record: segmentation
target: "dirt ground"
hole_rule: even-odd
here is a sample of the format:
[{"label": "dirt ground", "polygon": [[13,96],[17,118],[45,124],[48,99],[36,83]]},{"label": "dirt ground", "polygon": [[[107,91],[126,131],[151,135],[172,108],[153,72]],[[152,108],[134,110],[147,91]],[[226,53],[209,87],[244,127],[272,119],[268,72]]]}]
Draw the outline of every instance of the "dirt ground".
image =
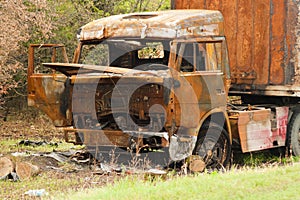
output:
[{"label": "dirt ground", "polygon": [[[50,120],[45,115],[31,116],[21,114],[17,116],[9,116],[7,121],[0,120],[0,156],[5,156],[12,159],[15,163],[16,161],[20,162],[25,161],[30,163],[39,167],[40,171],[38,175],[27,180],[23,180],[15,182],[9,179],[0,181],[0,199],[31,199],[31,197],[24,195],[28,190],[41,189],[45,189],[50,196],[58,192],[66,192],[71,190],[75,191],[93,187],[99,187],[115,181],[124,176],[125,173],[119,173],[112,171],[108,173],[100,169],[97,163],[80,163],[75,161],[71,161],[71,157],[66,157],[66,162],[60,162],[56,159],[47,156],[43,156],[57,151],[60,152],[84,152],[83,147],[64,143],[63,132],[53,126]],[[20,141],[32,141],[45,142],[45,146],[23,145],[19,145]],[[19,154],[16,158],[12,154]]]},{"label": "dirt ground", "polygon": [[50,141],[54,139],[63,140],[63,132],[53,126],[50,120],[47,116],[36,111],[26,111],[23,113],[12,113],[7,117],[6,121],[0,120],[0,140],[11,139],[28,139],[43,140]]}]

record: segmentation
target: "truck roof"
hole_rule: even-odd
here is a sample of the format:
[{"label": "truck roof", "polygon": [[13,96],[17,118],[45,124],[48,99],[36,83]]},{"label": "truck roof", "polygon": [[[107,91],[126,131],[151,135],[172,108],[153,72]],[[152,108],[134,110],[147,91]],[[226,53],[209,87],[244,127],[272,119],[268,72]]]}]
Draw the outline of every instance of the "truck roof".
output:
[{"label": "truck roof", "polygon": [[173,38],[191,37],[214,36],[224,36],[223,25],[223,16],[219,11],[205,10],[196,10],[173,10],[153,12],[134,13],[118,15],[102,18],[89,23],[80,28],[80,32],[78,36],[80,41],[91,40],[99,40],[114,37],[127,37],[172,39]]}]

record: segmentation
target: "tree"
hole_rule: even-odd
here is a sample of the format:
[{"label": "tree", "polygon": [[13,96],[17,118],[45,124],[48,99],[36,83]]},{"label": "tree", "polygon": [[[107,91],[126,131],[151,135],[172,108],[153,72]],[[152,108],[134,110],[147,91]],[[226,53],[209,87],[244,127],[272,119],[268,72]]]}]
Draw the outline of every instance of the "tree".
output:
[{"label": "tree", "polygon": [[0,107],[9,97],[13,97],[26,94],[26,81],[27,51],[29,43],[65,43],[69,58],[71,58],[77,42],[76,37],[77,30],[83,25],[95,19],[115,14],[126,13],[138,11],[152,11],[162,9],[168,9],[170,6],[170,0],[82,0],[78,1],[74,0],[62,0],[58,1],[54,0],[0,0],[0,18],[1,22],[0,31]]},{"label": "tree", "polygon": [[134,12],[153,11],[170,8],[170,0],[86,0],[82,1],[84,5],[88,5],[91,9],[92,11],[96,12],[102,16],[100,17],[103,17],[116,14],[121,14]]},{"label": "tree", "polygon": [[0,14],[1,18],[0,35],[0,106],[4,103],[6,95],[12,90],[23,86],[26,75],[24,68],[24,63],[27,59],[24,59],[24,54],[27,54],[27,49],[24,51],[24,44],[31,38],[42,38],[45,40],[51,37],[53,28],[49,13],[50,13],[50,9],[47,5],[47,0],[42,0],[38,1],[32,0],[2,0],[0,3]]}]

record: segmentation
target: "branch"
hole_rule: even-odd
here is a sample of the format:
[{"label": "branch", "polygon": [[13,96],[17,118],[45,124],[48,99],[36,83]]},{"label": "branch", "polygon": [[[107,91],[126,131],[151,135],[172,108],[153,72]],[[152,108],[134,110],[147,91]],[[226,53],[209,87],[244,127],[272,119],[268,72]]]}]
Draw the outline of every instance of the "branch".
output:
[{"label": "branch", "polygon": [[148,0],[144,6],[143,11],[146,11],[149,4],[150,0]]},{"label": "branch", "polygon": [[165,0],[161,0],[156,10],[157,11],[160,9],[165,2]]}]

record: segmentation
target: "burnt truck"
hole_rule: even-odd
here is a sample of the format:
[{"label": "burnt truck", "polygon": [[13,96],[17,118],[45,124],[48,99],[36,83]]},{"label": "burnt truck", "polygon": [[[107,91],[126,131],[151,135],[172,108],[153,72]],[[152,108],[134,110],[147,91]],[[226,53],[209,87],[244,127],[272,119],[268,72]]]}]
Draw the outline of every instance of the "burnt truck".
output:
[{"label": "burnt truck", "polygon": [[[298,103],[300,95],[298,52],[299,10],[300,4],[291,0],[230,1],[226,0],[194,1],[174,0],[171,5],[175,10],[126,14],[112,16],[93,21],[81,27],[78,32],[78,46],[75,51],[73,60],[69,63],[65,48],[62,44],[32,44],[29,48],[28,71],[28,105],[36,107],[46,113],[56,126],[63,128],[66,141],[84,145],[97,156],[108,149],[114,147],[138,156],[144,153],[155,154],[158,159],[157,153],[164,151],[171,161],[188,160],[191,171],[201,171],[205,167],[225,166],[229,160],[232,148],[239,148],[243,152],[250,152],[274,148],[286,148],[295,155],[300,155],[300,107]],[[51,56],[36,56],[45,49]],[[51,61],[40,64],[43,57]]]}]

